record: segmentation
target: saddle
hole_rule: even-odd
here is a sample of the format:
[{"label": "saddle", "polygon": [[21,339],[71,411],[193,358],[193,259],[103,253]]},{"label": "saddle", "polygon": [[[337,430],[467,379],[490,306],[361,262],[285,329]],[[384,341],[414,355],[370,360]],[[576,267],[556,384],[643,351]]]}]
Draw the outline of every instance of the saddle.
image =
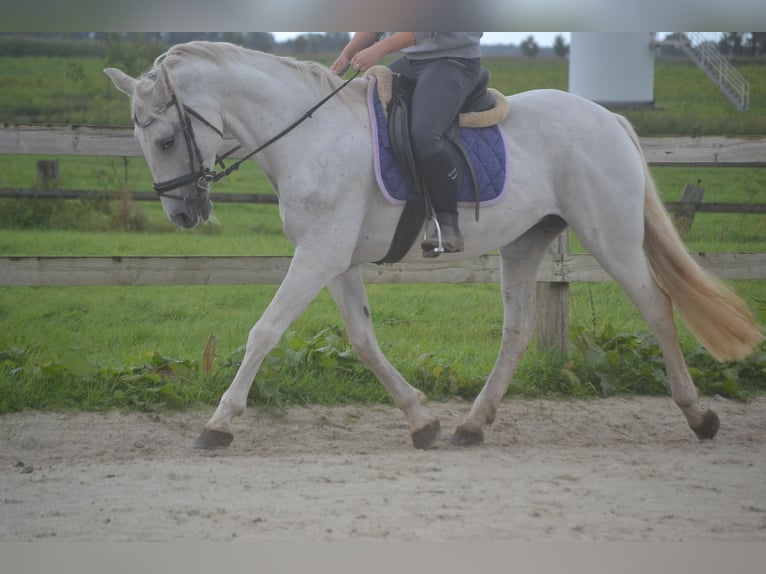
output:
[{"label": "saddle", "polygon": [[[375,263],[389,263],[399,261],[408,251],[416,239],[430,210],[430,201],[427,189],[418,171],[410,139],[410,111],[414,82],[403,76],[392,73],[388,67],[376,66],[366,72],[377,80],[377,93],[386,115],[388,138],[391,151],[401,168],[413,183],[414,197],[408,199],[396,229],[392,243],[386,256]],[[464,103],[459,114],[445,135],[448,150],[461,176],[465,171],[469,174],[474,197],[475,215],[477,222],[479,217],[480,192],[473,166],[461,142],[460,127],[476,128],[493,126],[506,118],[509,110],[508,102],[500,92],[488,87],[490,73],[483,67],[474,89]]]}]

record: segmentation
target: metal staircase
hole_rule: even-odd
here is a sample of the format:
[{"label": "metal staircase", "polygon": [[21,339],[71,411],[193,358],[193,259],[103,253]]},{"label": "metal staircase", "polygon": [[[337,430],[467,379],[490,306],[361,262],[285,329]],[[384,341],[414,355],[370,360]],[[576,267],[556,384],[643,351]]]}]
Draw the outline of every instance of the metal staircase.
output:
[{"label": "metal staircase", "polygon": [[662,44],[675,46],[683,51],[691,60],[695,62],[716,85],[725,96],[741,111],[749,109],[750,95],[750,84],[719,50],[715,44],[706,39],[701,32],[689,32],[687,33],[676,33],[672,39],[661,41]]}]

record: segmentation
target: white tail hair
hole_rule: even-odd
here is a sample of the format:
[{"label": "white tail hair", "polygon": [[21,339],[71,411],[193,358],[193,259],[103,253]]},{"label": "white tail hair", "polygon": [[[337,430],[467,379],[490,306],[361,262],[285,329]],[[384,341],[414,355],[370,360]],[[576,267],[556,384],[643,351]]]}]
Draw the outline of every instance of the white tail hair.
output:
[{"label": "white tail hair", "polygon": [[745,302],[723,283],[700,267],[686,249],[667,211],[658,195],[655,183],[643,154],[637,134],[627,119],[617,114],[618,119],[633,141],[641,156],[645,174],[644,221],[644,248],[656,280],[661,288],[670,296],[676,309],[690,330],[717,361],[743,360],[763,341],[763,332]]}]

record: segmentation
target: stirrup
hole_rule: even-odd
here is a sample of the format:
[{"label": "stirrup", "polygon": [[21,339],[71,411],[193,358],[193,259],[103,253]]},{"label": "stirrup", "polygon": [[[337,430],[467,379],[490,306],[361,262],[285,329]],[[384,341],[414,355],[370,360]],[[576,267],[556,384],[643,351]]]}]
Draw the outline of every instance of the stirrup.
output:
[{"label": "stirrup", "polygon": [[[445,252],[443,245],[441,227],[439,223],[438,219],[435,214],[428,220],[433,223],[435,227],[436,231],[437,239],[437,245],[430,253],[440,254]],[[427,227],[424,236],[424,241],[428,238]]]}]

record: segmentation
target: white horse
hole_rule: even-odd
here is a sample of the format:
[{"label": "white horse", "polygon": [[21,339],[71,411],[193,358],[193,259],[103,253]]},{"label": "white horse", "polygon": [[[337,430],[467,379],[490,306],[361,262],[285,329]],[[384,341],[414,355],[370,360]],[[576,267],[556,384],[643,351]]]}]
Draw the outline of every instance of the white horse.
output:
[{"label": "white horse", "polygon": [[[580,97],[551,89],[521,93],[509,98],[511,112],[501,125],[512,167],[505,192],[497,204],[482,210],[480,223],[475,221],[470,207],[461,216],[466,251],[441,256],[440,261],[476,256],[499,249],[504,317],[501,350],[489,378],[451,440],[462,445],[481,442],[535,329],[535,275],[550,242],[568,227],[638,307],[659,342],[675,400],[695,433],[704,440],[714,437],[720,424],[716,413],[702,408],[681,351],[673,318],[673,306],[712,355],[721,361],[745,358],[761,340],[761,331],[744,302],[706,273],[688,255],[660,201],[636,135],[626,119]],[[295,319],[327,285],[343,317],[352,345],[405,414],[415,448],[432,448],[440,438],[440,426],[421,403],[425,395],[408,384],[383,355],[377,343],[359,265],[384,258],[403,207],[391,204],[381,194],[373,172],[371,129],[365,102],[368,79],[358,78],[312,114],[310,119],[253,157],[276,190],[284,231],[296,248],[289,270],[274,298],[250,332],[242,365],[196,443],[202,448],[225,448],[233,440],[232,421],[245,410],[248,393],[261,363]],[[321,65],[265,54],[222,43],[194,42],[171,47],[145,76],[135,79],[114,68],[105,70],[117,88],[131,97],[135,135],[145,156],[169,219],[187,229],[208,218],[212,207],[207,197],[224,132],[233,135],[247,151],[257,149],[343,83]],[[417,243],[403,260],[424,262]]]}]

